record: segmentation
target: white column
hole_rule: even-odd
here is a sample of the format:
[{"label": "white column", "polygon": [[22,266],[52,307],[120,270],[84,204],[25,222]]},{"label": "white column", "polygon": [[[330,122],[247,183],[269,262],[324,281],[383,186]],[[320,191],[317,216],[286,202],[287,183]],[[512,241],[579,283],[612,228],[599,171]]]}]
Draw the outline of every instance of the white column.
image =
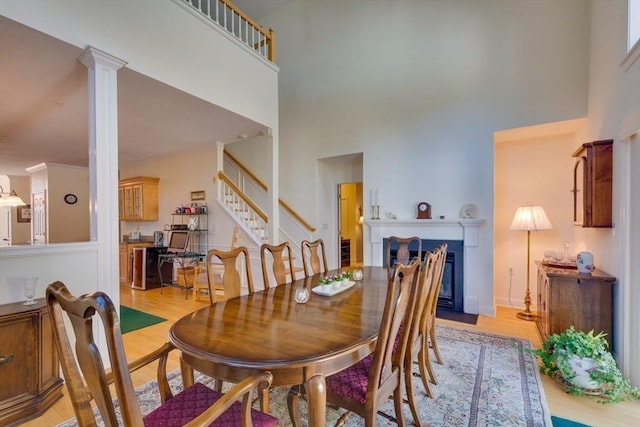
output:
[{"label": "white column", "polygon": [[464,253],[463,257],[464,261],[464,292],[463,309],[465,313],[471,313],[475,314],[479,313],[479,289],[480,285],[479,280],[479,228],[475,223],[472,227],[462,223],[464,230],[463,246],[464,244]]},{"label": "white column", "polygon": [[116,305],[119,305],[118,228],[118,132],[117,109],[117,70],[127,63],[92,47],[87,47],[78,60],[88,68],[89,164],[90,208],[90,239],[99,243],[98,256],[97,289],[108,293]]}]

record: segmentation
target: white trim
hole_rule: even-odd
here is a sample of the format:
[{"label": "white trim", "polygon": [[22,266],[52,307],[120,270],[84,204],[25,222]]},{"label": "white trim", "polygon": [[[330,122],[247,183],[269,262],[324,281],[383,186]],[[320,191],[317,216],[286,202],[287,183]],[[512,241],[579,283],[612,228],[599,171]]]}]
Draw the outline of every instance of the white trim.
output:
[{"label": "white trim", "polygon": [[464,264],[463,268],[464,280],[464,290],[463,309],[465,313],[493,315],[493,307],[479,307],[480,277],[480,253],[479,230],[485,219],[435,219],[423,220],[366,220],[365,224],[369,227],[369,233],[366,232],[364,246],[369,249],[372,266],[383,266],[383,239],[392,235],[401,236],[416,236],[422,239],[439,240],[463,240]]},{"label": "white trim", "polygon": [[633,47],[629,50],[620,65],[626,73],[635,62],[640,56],[640,40],[637,40]]}]

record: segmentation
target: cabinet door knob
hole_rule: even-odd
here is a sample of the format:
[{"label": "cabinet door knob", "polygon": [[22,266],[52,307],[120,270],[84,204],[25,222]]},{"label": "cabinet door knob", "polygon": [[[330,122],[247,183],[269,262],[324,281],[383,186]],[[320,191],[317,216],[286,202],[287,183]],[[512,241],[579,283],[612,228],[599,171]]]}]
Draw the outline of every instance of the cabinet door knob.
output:
[{"label": "cabinet door knob", "polygon": [[2,355],[0,355],[0,367],[4,366],[8,364],[13,360],[14,356],[13,354],[10,354],[6,356]]}]

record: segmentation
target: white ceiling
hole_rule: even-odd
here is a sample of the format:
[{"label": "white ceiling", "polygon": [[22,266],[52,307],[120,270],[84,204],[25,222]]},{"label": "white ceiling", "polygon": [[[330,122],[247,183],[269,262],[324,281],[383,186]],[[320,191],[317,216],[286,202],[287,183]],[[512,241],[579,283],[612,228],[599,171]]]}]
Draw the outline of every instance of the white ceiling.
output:
[{"label": "white ceiling", "polygon": [[[88,166],[87,70],[77,59],[83,50],[0,16],[0,174],[15,175],[27,175],[25,168],[44,162],[50,162],[82,166]],[[218,141],[229,142],[237,140],[239,135],[256,135],[267,130],[264,126],[236,114],[130,70],[125,67],[118,72],[119,161],[121,165],[151,157],[206,146]],[[277,3],[290,0],[273,0]]]}]

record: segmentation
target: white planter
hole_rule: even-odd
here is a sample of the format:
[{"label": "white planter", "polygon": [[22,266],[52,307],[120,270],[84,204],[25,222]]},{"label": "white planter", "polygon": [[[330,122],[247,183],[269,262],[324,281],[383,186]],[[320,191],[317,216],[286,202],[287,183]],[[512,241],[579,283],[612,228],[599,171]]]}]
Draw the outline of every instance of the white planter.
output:
[{"label": "white planter", "polygon": [[591,358],[580,358],[576,356],[573,356],[568,359],[568,364],[574,376],[574,377],[571,381],[576,385],[586,390],[593,390],[597,389],[601,386],[592,380],[589,373],[596,365],[595,360]]}]

